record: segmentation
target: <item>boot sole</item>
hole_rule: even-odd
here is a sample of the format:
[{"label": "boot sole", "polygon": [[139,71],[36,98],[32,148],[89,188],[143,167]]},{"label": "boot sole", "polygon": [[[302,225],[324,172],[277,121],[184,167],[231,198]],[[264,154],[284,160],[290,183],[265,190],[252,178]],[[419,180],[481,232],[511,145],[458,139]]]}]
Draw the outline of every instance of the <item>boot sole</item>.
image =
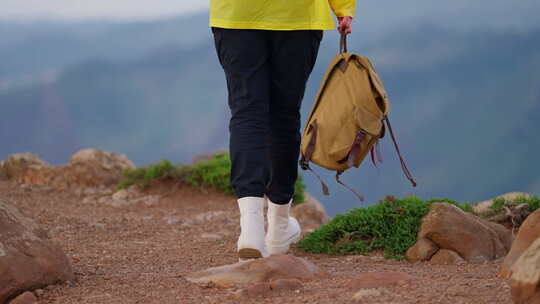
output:
[{"label": "boot sole", "polygon": [[250,248],[243,248],[238,251],[238,255],[239,259],[243,260],[254,259],[262,258],[262,255],[260,251],[256,249]]}]

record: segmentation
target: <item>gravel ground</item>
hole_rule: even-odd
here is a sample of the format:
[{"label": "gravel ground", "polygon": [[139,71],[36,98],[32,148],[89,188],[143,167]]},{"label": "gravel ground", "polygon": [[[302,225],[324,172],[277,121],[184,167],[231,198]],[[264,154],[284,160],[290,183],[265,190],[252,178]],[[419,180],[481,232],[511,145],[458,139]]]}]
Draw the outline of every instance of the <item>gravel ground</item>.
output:
[{"label": "gravel ground", "polygon": [[162,195],[160,202],[150,206],[139,204],[115,207],[98,203],[83,203],[84,197],[74,191],[55,191],[42,186],[25,187],[7,182],[0,182],[0,197],[17,206],[22,212],[35,219],[64,249],[72,261],[77,278],[75,282],[45,288],[36,292],[41,303],[333,303],[354,303],[352,297],[359,290],[349,287],[349,283],[361,273],[376,271],[405,272],[415,278],[402,284],[380,289],[361,299],[358,303],[490,303],[511,303],[509,281],[495,277],[501,261],[477,265],[448,266],[410,263],[383,259],[380,255],[366,256],[340,256],[312,255],[293,249],[294,254],[308,259],[330,274],[305,283],[302,289],[248,298],[238,298],[233,293],[240,287],[228,289],[193,284],[183,279],[187,273],[212,267],[236,262],[235,245],[239,229],[238,222],[239,216],[234,199],[214,192],[204,192],[173,184],[154,185],[147,193]]}]

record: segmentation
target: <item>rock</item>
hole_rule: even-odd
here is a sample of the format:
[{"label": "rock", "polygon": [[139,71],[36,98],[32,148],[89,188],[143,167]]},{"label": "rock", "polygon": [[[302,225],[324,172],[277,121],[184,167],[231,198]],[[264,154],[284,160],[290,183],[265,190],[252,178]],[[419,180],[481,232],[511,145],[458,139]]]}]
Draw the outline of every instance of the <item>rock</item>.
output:
[{"label": "rock", "polygon": [[243,293],[242,291],[242,296],[256,297],[265,295],[271,292],[271,287],[269,283],[267,282],[260,282],[262,283],[257,283],[244,289]]},{"label": "rock", "polygon": [[[494,222],[502,225],[510,229],[515,230],[520,227],[525,220],[531,213],[529,210],[529,204],[525,203],[521,203],[516,205],[512,203],[507,203],[494,215],[490,216],[487,218],[490,222]],[[481,215],[484,216],[489,215],[489,213]]]},{"label": "rock", "polygon": [[0,303],[5,303],[10,298],[25,291],[44,287],[49,285],[72,280],[74,277],[70,263],[64,252],[50,239],[45,231],[39,228],[35,222],[24,216],[14,207],[5,202],[0,200]]},{"label": "rock", "polygon": [[1,162],[0,160],[0,181],[4,181],[9,179],[7,173],[6,169],[4,167],[4,163],[6,163],[2,160]]},{"label": "rock", "polygon": [[3,162],[2,169],[3,167],[4,174],[8,179],[14,178],[24,173],[29,169],[40,170],[49,167],[47,163],[36,155],[32,153],[19,153],[8,156]]},{"label": "rock", "polygon": [[204,239],[212,239],[216,240],[224,238],[223,237],[222,235],[210,233],[202,233],[200,237]]},{"label": "rock", "polygon": [[427,261],[440,249],[437,245],[430,240],[426,238],[420,238],[415,244],[407,250],[406,255],[408,261],[412,263],[417,262],[423,261]]},{"label": "rock", "polygon": [[270,288],[274,291],[298,290],[303,288],[303,285],[301,281],[297,279],[277,279],[279,280],[275,280],[270,283]]},{"label": "rock", "polygon": [[18,296],[9,303],[12,304],[37,304],[38,302],[37,298],[35,296],[32,292],[27,291],[22,294]]},{"label": "rock", "polygon": [[134,169],[135,165],[128,159],[126,155],[101,150],[93,149],[85,149],[79,151],[72,156],[68,162],[72,165],[81,164],[94,166],[109,170],[115,170],[120,171],[126,169]]},{"label": "rock", "polygon": [[[495,223],[489,223],[485,220],[474,215],[463,211],[454,205],[446,203],[432,203],[429,213],[422,220],[420,231],[418,234],[418,239],[427,238],[436,244],[439,248],[451,250],[455,252],[468,262],[477,263],[498,259],[506,255],[507,251],[505,244],[506,241],[511,238],[511,231],[507,230],[505,234],[503,229],[496,229],[492,228]],[[500,234],[506,235],[502,238]]]},{"label": "rock", "polygon": [[465,263],[465,260],[461,257],[455,252],[451,250],[443,249],[438,250],[429,261],[430,264],[449,265],[460,265]]},{"label": "rock", "polygon": [[122,177],[122,171],[125,169],[130,169],[134,168],[133,163],[124,155],[93,149],[86,149],[78,152],[72,156],[69,163],[65,165],[54,167],[48,166],[45,162],[35,155],[27,153],[11,155],[4,162],[4,169],[7,173],[8,177],[20,184],[43,185],[47,185],[59,190],[83,188],[99,188],[116,186]]},{"label": "rock", "polygon": [[169,225],[174,225],[180,223],[182,220],[177,216],[170,215],[168,216],[164,216],[163,219]]},{"label": "rock", "polygon": [[194,221],[199,222],[203,222],[212,221],[219,218],[226,217],[227,215],[227,213],[223,211],[211,211],[200,214],[199,214],[194,217]]},{"label": "rock", "polygon": [[526,193],[520,192],[510,192],[512,193],[507,193],[496,197],[492,199],[488,200],[478,203],[473,206],[473,210],[478,214],[480,214],[485,213],[490,211],[490,207],[492,206],[495,199],[499,199],[501,198],[510,201],[514,200],[519,197],[523,197],[527,198],[531,197],[531,195]]},{"label": "rock", "polygon": [[519,258],[512,267],[511,288],[512,297],[515,304],[536,304],[540,303],[540,238],[536,239],[529,247]]},{"label": "rock", "polygon": [[308,193],[306,191],[305,196],[305,202],[300,204],[294,205],[291,209],[291,215],[296,218],[299,222],[304,232],[309,232],[314,230],[326,223],[330,219],[327,214],[324,207],[318,200]]},{"label": "rock", "polygon": [[367,289],[383,287],[394,285],[403,282],[411,280],[415,278],[410,275],[406,273],[402,272],[370,272],[361,274],[356,278],[347,284],[348,287],[354,289]]},{"label": "rock", "polygon": [[377,297],[382,295],[383,293],[384,292],[380,289],[362,289],[354,294],[352,298],[353,301],[361,301],[371,297]]},{"label": "rock", "polygon": [[297,279],[278,279],[280,280],[275,280],[269,283],[265,282],[256,283],[243,289],[236,293],[236,297],[253,297],[264,296],[269,294],[273,292],[279,292],[302,289],[303,285],[301,281]]},{"label": "rock", "polygon": [[290,255],[274,255],[267,258],[241,262],[235,264],[212,268],[187,275],[186,279],[191,282],[204,284],[213,283],[220,286],[228,286],[238,284],[250,284],[280,279],[311,279],[325,274],[318,267],[307,260]]},{"label": "rock", "polygon": [[112,195],[112,199],[118,201],[122,201],[126,200],[130,198],[130,194],[127,189],[122,189],[116,192]]},{"label": "rock", "polygon": [[504,226],[500,224],[489,221],[484,221],[483,219],[482,223],[486,225],[490,228],[496,232],[499,237],[499,239],[503,245],[507,253],[508,252],[509,252],[512,246],[514,239],[514,237],[512,231]]},{"label": "rock", "polygon": [[538,209],[529,216],[522,225],[519,230],[513,243],[510,251],[506,257],[500,270],[498,276],[502,278],[509,278],[512,274],[511,270],[512,266],[515,262],[522,254],[536,239],[540,238],[540,209]]}]

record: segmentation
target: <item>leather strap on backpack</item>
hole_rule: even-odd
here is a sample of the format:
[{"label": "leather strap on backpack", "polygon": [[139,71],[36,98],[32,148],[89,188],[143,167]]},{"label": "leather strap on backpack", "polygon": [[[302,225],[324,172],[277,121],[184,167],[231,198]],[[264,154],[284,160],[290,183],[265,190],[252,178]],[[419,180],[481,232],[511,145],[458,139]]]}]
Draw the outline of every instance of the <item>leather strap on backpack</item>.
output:
[{"label": "leather strap on backpack", "polygon": [[411,183],[413,187],[417,187],[417,184],[409,170],[402,156],[397,142],[390,122],[387,116],[386,118],[385,116],[384,120],[386,123],[393,142],[401,163],[402,169],[406,177]]},{"label": "leather strap on backpack", "polygon": [[364,197],[361,195],[355,190],[341,181],[340,178],[341,174],[345,171],[338,171],[336,174],[336,182],[338,183],[353,193],[359,200],[363,202],[364,201]]},{"label": "leather strap on backpack", "polygon": [[348,52],[347,47],[347,35],[342,34],[340,40],[340,53],[346,53]]},{"label": "leather strap on backpack", "polygon": [[309,166],[309,162],[310,162],[313,155],[317,140],[317,131],[318,129],[317,124],[315,119],[309,126],[309,132],[312,134],[309,142],[306,148],[305,155],[302,155],[300,162],[300,167],[304,170],[308,170],[312,172],[316,177],[320,181],[323,194],[327,196],[330,195],[329,188],[319,175]]}]

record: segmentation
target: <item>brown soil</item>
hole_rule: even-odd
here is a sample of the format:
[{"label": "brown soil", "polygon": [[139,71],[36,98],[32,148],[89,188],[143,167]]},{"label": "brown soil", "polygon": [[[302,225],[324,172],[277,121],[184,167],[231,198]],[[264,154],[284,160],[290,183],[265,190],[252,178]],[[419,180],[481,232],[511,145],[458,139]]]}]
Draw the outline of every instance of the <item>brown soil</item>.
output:
[{"label": "brown soil", "polygon": [[71,259],[76,273],[76,282],[50,287],[38,292],[40,303],[333,303],[352,303],[352,297],[358,290],[348,287],[355,277],[364,272],[405,272],[416,278],[406,283],[385,288],[380,295],[365,298],[360,303],[511,303],[509,281],[495,277],[501,261],[479,265],[446,266],[410,263],[383,259],[379,256],[332,256],[307,254],[295,249],[293,253],[306,258],[318,265],[331,275],[306,282],[301,290],[277,293],[255,298],[237,298],[232,293],[237,290],[192,284],[183,278],[187,273],[207,268],[236,262],[235,243],[239,232],[238,213],[234,199],[214,192],[205,193],[183,186],[164,184],[153,187],[149,192],[164,195],[159,204],[151,206],[140,205],[116,207],[101,204],[81,203],[84,198],[71,191],[56,191],[37,186],[25,187],[7,182],[0,182],[0,196],[20,208],[22,212],[32,217],[58,241]]}]

